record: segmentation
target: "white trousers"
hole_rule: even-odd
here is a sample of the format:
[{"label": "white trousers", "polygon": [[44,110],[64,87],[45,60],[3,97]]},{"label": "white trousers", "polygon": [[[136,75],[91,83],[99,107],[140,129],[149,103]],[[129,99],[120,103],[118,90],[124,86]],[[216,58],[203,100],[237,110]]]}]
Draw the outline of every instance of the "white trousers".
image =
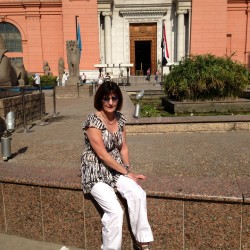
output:
[{"label": "white trousers", "polygon": [[[113,188],[106,184],[101,182],[95,184],[91,191],[91,194],[104,211],[104,214],[101,220],[102,224],[102,234],[103,244],[101,249],[106,250],[120,250],[122,241],[122,233],[123,215],[124,213]],[[150,226],[148,222],[147,214],[146,201],[146,194],[144,190],[134,181],[129,178],[125,177],[122,174],[117,181],[117,190],[121,195],[121,196],[127,200],[128,210],[130,221],[131,228],[135,238],[139,242],[153,242],[153,235]]]}]

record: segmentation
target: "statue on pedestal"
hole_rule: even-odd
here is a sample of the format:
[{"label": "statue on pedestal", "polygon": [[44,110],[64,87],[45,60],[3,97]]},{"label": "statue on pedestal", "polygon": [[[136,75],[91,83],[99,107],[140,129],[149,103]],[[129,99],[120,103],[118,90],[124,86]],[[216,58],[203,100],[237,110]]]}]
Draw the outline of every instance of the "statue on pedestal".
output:
[{"label": "statue on pedestal", "polygon": [[79,80],[79,73],[80,55],[80,50],[78,46],[78,42],[75,40],[68,40],[70,41],[66,41],[67,57],[68,66],[69,72],[69,76],[67,81],[67,85],[77,85],[77,84]]},{"label": "statue on pedestal", "polygon": [[50,67],[47,61],[44,61],[43,63],[43,67],[44,75],[50,76],[51,75],[50,68]]},{"label": "statue on pedestal", "polygon": [[65,68],[64,59],[61,57],[60,56],[58,63],[58,78],[59,76],[58,85],[61,86],[62,86],[62,81]]}]

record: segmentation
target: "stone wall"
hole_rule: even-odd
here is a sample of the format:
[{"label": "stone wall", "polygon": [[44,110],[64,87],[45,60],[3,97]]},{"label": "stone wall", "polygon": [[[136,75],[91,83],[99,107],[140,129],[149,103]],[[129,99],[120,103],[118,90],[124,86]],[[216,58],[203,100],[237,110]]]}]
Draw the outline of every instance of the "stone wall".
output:
[{"label": "stone wall", "polygon": [[29,124],[36,120],[40,119],[41,115],[41,102],[42,104],[42,114],[46,113],[45,112],[45,96],[43,92],[42,95],[42,99],[40,93],[31,93],[29,94],[25,94],[24,97],[24,105],[23,104],[23,100],[22,95],[19,95],[0,99],[0,133],[3,133],[2,129],[4,128],[4,122],[5,118],[8,113],[8,112],[13,111],[15,112],[15,124],[16,128],[22,127],[23,126],[24,118],[23,120],[24,112],[24,107],[25,107],[26,124]]},{"label": "stone wall", "polygon": [[[147,204],[149,221],[152,227],[155,241],[152,245],[152,249],[250,249],[250,244],[249,232],[250,228],[250,215],[249,178],[229,178],[221,179],[215,178],[152,176],[147,176],[151,180],[142,185],[148,194]],[[56,243],[61,243],[68,246],[74,246],[86,249],[100,249],[101,241],[101,220],[102,212],[94,200],[89,195],[83,196],[81,188],[81,181],[78,169],[48,168],[17,167],[10,165],[6,168],[0,165],[0,233],[15,235],[37,240]],[[132,250],[133,237],[131,235],[127,211],[124,220],[122,250]],[[119,198],[125,211],[126,203],[120,196]]]}]

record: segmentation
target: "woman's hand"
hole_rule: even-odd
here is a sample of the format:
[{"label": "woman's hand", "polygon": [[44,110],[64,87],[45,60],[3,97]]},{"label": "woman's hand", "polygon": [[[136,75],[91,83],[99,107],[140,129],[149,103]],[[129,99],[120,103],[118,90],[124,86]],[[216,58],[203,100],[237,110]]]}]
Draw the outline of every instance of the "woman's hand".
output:
[{"label": "woman's hand", "polygon": [[146,176],[139,174],[131,172],[125,176],[127,176],[127,177],[133,180],[137,183],[139,183],[139,180],[145,180],[146,178]]}]

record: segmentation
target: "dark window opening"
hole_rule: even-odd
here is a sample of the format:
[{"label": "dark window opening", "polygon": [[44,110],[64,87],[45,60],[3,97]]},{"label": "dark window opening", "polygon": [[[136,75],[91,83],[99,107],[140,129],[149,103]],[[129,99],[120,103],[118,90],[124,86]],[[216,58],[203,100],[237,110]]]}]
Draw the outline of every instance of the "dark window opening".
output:
[{"label": "dark window opening", "polygon": [[2,37],[4,41],[6,49],[9,51],[7,52],[22,52],[22,42],[21,35],[18,29],[13,25],[9,23],[5,22],[1,22],[0,25],[0,34]]},{"label": "dark window opening", "polygon": [[151,68],[151,41],[135,41],[135,70],[137,75],[138,75],[137,72],[143,72],[143,75],[146,75],[146,72],[148,68]]}]

